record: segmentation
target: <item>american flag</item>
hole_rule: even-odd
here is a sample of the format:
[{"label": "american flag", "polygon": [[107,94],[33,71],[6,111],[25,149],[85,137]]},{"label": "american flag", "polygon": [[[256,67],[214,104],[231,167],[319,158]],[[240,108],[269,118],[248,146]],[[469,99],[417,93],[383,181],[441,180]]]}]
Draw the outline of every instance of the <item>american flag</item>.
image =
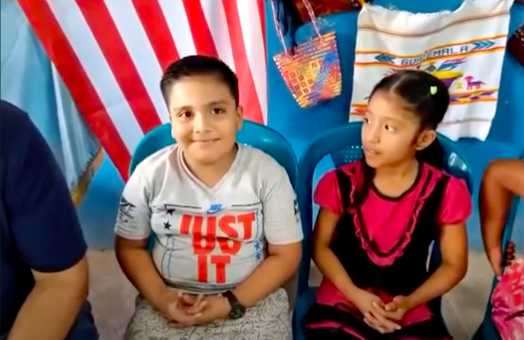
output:
[{"label": "american flag", "polygon": [[172,62],[187,55],[200,54],[220,57],[238,74],[241,100],[247,119],[261,123],[267,123],[267,101],[264,4],[264,0],[18,0],[29,21],[71,94],[84,118],[98,138],[123,178],[127,179],[129,165],[132,154],[142,137],[153,128],[168,121],[168,113],[159,88],[159,82],[163,70]]}]

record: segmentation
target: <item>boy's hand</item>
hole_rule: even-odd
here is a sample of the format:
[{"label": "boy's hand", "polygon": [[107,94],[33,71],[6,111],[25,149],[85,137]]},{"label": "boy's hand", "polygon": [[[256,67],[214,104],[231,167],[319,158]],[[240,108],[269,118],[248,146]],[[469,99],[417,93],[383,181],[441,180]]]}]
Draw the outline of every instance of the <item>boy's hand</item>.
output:
[{"label": "boy's hand", "polygon": [[190,326],[194,325],[202,310],[207,304],[203,303],[201,295],[197,296],[189,295],[179,291],[167,289],[163,297],[164,302],[161,310],[170,322],[173,322],[175,326]]},{"label": "boy's hand", "polygon": [[205,307],[202,312],[198,314],[197,321],[196,319],[197,324],[207,324],[220,319],[225,319],[228,317],[231,310],[231,307],[227,299],[221,295],[213,295],[205,298],[203,302],[206,303]]}]

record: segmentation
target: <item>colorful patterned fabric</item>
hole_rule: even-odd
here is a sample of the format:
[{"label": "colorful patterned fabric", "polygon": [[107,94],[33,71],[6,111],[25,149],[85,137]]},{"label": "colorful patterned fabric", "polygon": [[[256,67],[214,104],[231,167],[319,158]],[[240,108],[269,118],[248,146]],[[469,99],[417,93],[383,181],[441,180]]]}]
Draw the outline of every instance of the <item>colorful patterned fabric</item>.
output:
[{"label": "colorful patterned fabric", "polygon": [[524,285],[524,259],[518,258],[506,270],[499,281],[492,294],[491,300],[492,306],[492,318],[503,340],[519,340],[524,339],[524,293],[522,288]]},{"label": "colorful patterned fabric", "polygon": [[304,108],[313,106],[321,102],[337,96],[341,93],[341,89],[342,85],[340,63],[337,46],[335,32],[333,31],[325,34],[321,34],[311,6],[308,0],[302,0],[305,6],[308,7],[312,25],[317,35],[318,36],[302,43],[291,49],[287,48],[281,27],[276,17],[276,6],[275,1],[271,2],[274,21],[277,30],[277,34],[284,48],[284,51],[274,56],[273,58],[288,88],[299,105]]}]

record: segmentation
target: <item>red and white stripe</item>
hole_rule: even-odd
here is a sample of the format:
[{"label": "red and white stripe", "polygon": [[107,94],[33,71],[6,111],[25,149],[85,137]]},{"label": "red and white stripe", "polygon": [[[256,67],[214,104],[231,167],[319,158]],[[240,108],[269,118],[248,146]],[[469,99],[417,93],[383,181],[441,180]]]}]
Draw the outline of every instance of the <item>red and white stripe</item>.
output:
[{"label": "red and white stripe", "polygon": [[100,141],[122,176],[126,180],[131,156],[142,137],[153,128],[168,121],[168,114],[159,89],[159,82],[164,68],[172,62],[187,55],[200,54],[215,56],[225,61],[238,75],[242,103],[247,119],[262,123],[267,123],[267,94],[265,44],[264,0],[25,0],[18,0],[32,26],[73,97],[80,111]]}]

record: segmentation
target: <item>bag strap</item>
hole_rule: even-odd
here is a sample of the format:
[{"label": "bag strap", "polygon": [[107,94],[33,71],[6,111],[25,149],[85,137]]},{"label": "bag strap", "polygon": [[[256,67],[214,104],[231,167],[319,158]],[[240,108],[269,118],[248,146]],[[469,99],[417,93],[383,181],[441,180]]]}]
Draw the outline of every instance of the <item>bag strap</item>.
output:
[{"label": "bag strap", "polygon": [[[287,55],[290,51],[286,44],[284,35],[281,24],[280,24],[277,12],[277,6],[279,6],[278,0],[270,0],[272,16],[278,39],[285,50],[284,51]],[[313,9],[309,0],[301,0],[305,7],[311,20],[311,23],[318,37],[322,38],[319,25]]]}]

